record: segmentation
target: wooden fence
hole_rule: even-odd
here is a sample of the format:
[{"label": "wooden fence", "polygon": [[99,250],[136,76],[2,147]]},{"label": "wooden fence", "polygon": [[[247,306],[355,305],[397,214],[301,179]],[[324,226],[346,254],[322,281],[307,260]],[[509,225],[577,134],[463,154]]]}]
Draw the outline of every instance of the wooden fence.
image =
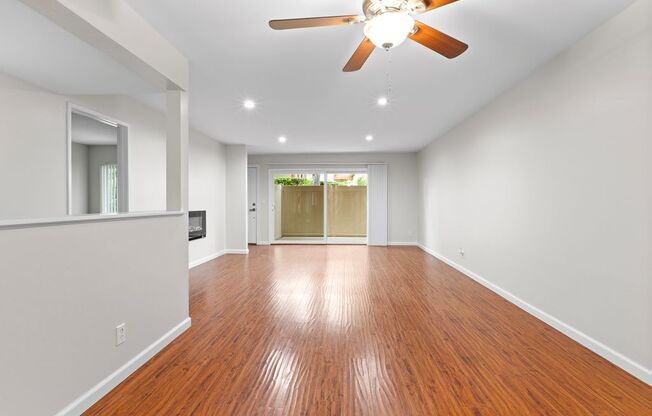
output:
[{"label": "wooden fence", "polygon": [[[324,205],[323,186],[284,186],[276,185],[276,204],[282,208],[276,212],[276,238],[309,237],[323,237]],[[365,237],[367,232],[367,186],[346,186],[328,185],[328,227],[327,231],[329,237]]]}]

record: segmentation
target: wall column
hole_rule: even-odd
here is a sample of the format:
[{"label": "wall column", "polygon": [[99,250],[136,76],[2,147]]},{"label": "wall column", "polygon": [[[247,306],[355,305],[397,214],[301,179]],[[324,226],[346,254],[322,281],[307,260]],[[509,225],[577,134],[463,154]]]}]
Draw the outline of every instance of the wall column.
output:
[{"label": "wall column", "polygon": [[168,90],[167,95],[166,130],[167,137],[166,148],[166,211],[187,211],[188,205],[188,156],[189,134],[188,107],[188,93],[180,90]]}]

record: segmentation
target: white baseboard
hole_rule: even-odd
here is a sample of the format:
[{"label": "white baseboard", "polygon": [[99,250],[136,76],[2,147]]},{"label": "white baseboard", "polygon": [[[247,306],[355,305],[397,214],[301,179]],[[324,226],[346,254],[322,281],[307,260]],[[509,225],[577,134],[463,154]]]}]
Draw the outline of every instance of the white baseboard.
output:
[{"label": "white baseboard", "polygon": [[649,385],[652,385],[652,369],[649,369],[587,335],[575,328],[554,317],[521,299],[509,292],[492,283],[488,280],[467,269],[438,253],[418,243],[419,248],[476,281],[525,311],[556,329],[577,342]]},{"label": "white baseboard", "polygon": [[226,249],[218,252],[191,262],[189,264],[189,270],[200,265],[207,262],[222,256],[226,254],[249,254],[249,249],[243,250],[230,249]]},{"label": "white baseboard", "polygon": [[416,242],[388,242],[388,246],[418,246],[420,245]]},{"label": "white baseboard", "polygon": [[249,254],[249,250],[248,248],[246,249],[228,249],[224,250],[224,254]]},{"label": "white baseboard", "polygon": [[257,242],[256,245],[263,246],[269,245],[271,244],[270,241],[259,241],[261,242]]},{"label": "white baseboard", "polygon": [[221,250],[221,251],[199,259],[191,262],[189,264],[189,269],[191,269],[202,264],[212,260],[226,254],[226,250]]},{"label": "white baseboard", "polygon": [[56,414],[56,416],[76,416],[81,414],[108,393],[160,351],[191,326],[191,318],[188,317],[160,338],[125,364]]}]

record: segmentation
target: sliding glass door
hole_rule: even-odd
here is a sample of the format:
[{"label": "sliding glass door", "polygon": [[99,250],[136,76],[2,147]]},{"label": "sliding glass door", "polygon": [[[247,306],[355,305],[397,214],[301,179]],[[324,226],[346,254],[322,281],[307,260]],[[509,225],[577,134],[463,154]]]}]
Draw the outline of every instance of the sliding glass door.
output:
[{"label": "sliding glass door", "polygon": [[323,184],[324,176],[321,172],[289,172],[274,174],[274,241],[281,242],[286,241],[322,241],[324,237],[324,221],[325,189]]},{"label": "sliding glass door", "polygon": [[367,235],[367,173],[355,173],[343,172],[341,173],[327,173],[328,184],[327,191],[327,237],[333,241],[342,242],[365,242]]},{"label": "sliding glass door", "polygon": [[295,170],[293,171],[270,171],[271,188],[270,231],[272,231],[272,242],[277,244],[288,243],[339,243],[362,244],[366,243],[367,231],[367,173],[363,171],[315,171]]}]

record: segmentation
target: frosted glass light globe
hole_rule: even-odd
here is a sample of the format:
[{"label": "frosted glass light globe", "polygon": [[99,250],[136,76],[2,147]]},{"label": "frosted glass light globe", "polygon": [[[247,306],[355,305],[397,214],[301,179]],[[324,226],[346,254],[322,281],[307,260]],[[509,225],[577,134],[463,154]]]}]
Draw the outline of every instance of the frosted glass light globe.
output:
[{"label": "frosted glass light globe", "polygon": [[390,49],[399,45],[407,38],[414,28],[415,22],[412,16],[406,13],[400,12],[389,12],[376,16],[365,24],[364,31],[365,36],[370,39],[375,46],[385,49]]}]

